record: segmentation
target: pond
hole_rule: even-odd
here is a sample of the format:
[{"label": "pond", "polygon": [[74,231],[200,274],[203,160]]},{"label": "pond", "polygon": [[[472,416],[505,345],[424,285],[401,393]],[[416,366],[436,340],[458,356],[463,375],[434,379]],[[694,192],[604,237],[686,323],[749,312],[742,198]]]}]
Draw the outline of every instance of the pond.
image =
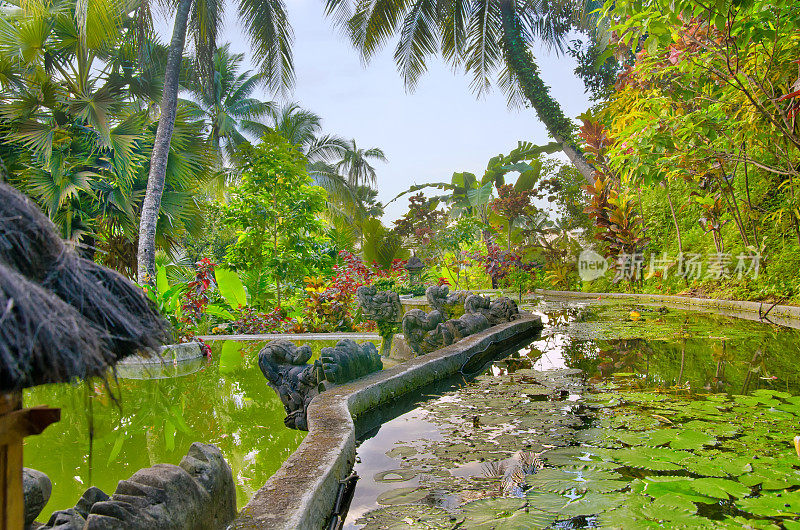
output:
[{"label": "pond", "polygon": [[542,338],[491,364],[485,373],[441,395],[427,398],[412,410],[388,422],[360,442],[356,470],[360,476],[345,527],[350,528],[783,528],[800,529],[800,461],[792,440],[800,431],[800,331],[759,323],[650,305],[549,301],[530,307],[547,323]]},{"label": "pond", "polygon": [[[119,381],[110,383],[112,398],[102,385],[46,385],[27,390],[24,396],[26,406],[48,405],[62,408],[61,421],[45,430],[43,434],[25,439],[24,465],[48,474],[53,484],[52,496],[38,520],[47,521],[53,511],[72,507],[88,487],[94,485],[110,495],[115,489],[118,481],[129,477],[137,470],[158,463],[178,464],[194,441],[214,444],[222,451],[233,472],[239,507],[243,506],[298,446],[306,434],[283,426],[284,410],[278,397],[269,387],[257,364],[257,354],[264,342],[211,341],[212,359],[191,361],[168,367],[163,374],[151,373],[147,379],[139,372],[121,368]],[[323,347],[335,345],[335,341],[309,341],[316,358]]]}]

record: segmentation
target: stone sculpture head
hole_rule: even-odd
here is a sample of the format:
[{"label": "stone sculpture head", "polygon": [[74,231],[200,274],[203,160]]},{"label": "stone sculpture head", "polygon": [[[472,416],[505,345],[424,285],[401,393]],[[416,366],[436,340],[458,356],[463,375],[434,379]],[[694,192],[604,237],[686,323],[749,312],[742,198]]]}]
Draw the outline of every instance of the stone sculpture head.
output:
[{"label": "stone sculpture head", "polygon": [[220,530],[226,528],[236,516],[235,489],[231,470],[219,450],[213,445],[194,443],[179,465],[159,464],[139,470],[128,479],[120,481],[114,493],[110,498],[97,488],[90,488],[72,509],[55,512],[45,527],[62,530],[106,530],[125,528],[133,529],[176,530],[189,528],[201,530]]}]

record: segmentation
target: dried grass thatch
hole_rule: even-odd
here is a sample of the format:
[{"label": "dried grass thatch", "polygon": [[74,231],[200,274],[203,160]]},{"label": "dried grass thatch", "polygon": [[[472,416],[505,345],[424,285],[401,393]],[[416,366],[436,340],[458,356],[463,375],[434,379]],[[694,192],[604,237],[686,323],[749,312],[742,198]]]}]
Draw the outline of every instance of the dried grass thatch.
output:
[{"label": "dried grass thatch", "polygon": [[10,186],[0,182],[0,261],[29,279],[38,282],[43,280],[53,265],[67,251],[64,243],[57,233],[54,224],[28,198]]},{"label": "dried grass thatch", "polygon": [[[9,186],[0,183],[0,262],[2,278],[0,285],[0,310],[4,311],[0,339],[0,383],[4,389],[101,374],[118,360],[134,353],[151,351],[170,339],[167,322],[162,318],[142,290],[116,272],[79,257],[59,238],[52,223],[30,200]],[[47,351],[53,353],[50,361],[46,363]],[[58,341],[59,329],[63,335],[63,342]],[[79,366],[85,357],[85,366]]]},{"label": "dried grass thatch", "polygon": [[84,378],[103,375],[113,361],[113,355],[104,347],[102,334],[97,328],[87,323],[84,317],[74,308],[53,294],[0,263],[0,389],[5,392],[43,383],[68,381],[74,378]]},{"label": "dried grass thatch", "polygon": [[88,320],[105,333],[108,348],[119,359],[140,351],[145,352],[156,348],[167,339],[162,319],[153,308],[142,291],[116,273],[75,255],[72,251],[68,251],[56,262],[41,285],[74,307]]}]

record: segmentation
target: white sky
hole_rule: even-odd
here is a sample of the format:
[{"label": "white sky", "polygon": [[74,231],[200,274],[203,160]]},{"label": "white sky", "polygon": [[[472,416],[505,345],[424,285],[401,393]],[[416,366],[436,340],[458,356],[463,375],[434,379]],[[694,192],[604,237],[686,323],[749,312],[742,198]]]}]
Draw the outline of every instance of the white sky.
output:
[{"label": "white sky", "polygon": [[[366,66],[362,65],[358,54],[323,15],[323,0],[286,0],[295,36],[294,51],[296,83],[291,99],[322,116],[324,131],[355,139],[360,147],[381,147],[387,155],[388,164],[377,163],[379,200],[386,202],[413,184],[449,180],[454,171],[469,171],[481,176],[490,157],[512,150],[520,139],[540,144],[550,141],[543,125],[539,123],[532,109],[508,110],[503,93],[496,89],[479,101],[469,89],[470,80],[461,73],[455,73],[438,59],[429,62],[429,69],[412,95],[406,92],[392,59],[394,42]],[[568,116],[574,118],[590,106],[582,81],[573,74],[574,62],[569,56],[555,56],[538,49],[534,51],[544,79]],[[232,51],[245,53],[246,58],[252,54],[234,16],[229,16],[218,42],[231,42]],[[389,223],[403,214],[408,200],[403,198],[388,206],[384,222]],[[171,35],[171,21],[162,20],[155,24],[163,42],[169,42]],[[275,99],[273,95],[262,91],[261,99]]]}]

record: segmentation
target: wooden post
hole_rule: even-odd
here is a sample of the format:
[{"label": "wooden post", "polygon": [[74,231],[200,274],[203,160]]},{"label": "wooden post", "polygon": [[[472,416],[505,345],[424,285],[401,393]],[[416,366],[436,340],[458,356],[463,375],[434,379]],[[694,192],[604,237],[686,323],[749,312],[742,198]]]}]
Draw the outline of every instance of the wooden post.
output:
[{"label": "wooden post", "polygon": [[[0,445],[0,487],[2,487],[3,497],[0,506],[0,529],[5,530],[18,529],[23,527],[24,519],[24,507],[22,481],[22,436],[14,440],[4,440]],[[16,393],[0,395],[0,431],[7,432],[6,419],[10,417],[13,412],[21,409],[22,399],[21,391]]]},{"label": "wooden post", "polygon": [[60,419],[60,409],[41,407],[22,409],[22,392],[0,393],[0,488],[2,488],[2,498],[0,502],[0,530],[17,530],[24,527],[24,504],[22,479],[23,459],[23,438],[29,435],[41,433],[48,425]]}]

